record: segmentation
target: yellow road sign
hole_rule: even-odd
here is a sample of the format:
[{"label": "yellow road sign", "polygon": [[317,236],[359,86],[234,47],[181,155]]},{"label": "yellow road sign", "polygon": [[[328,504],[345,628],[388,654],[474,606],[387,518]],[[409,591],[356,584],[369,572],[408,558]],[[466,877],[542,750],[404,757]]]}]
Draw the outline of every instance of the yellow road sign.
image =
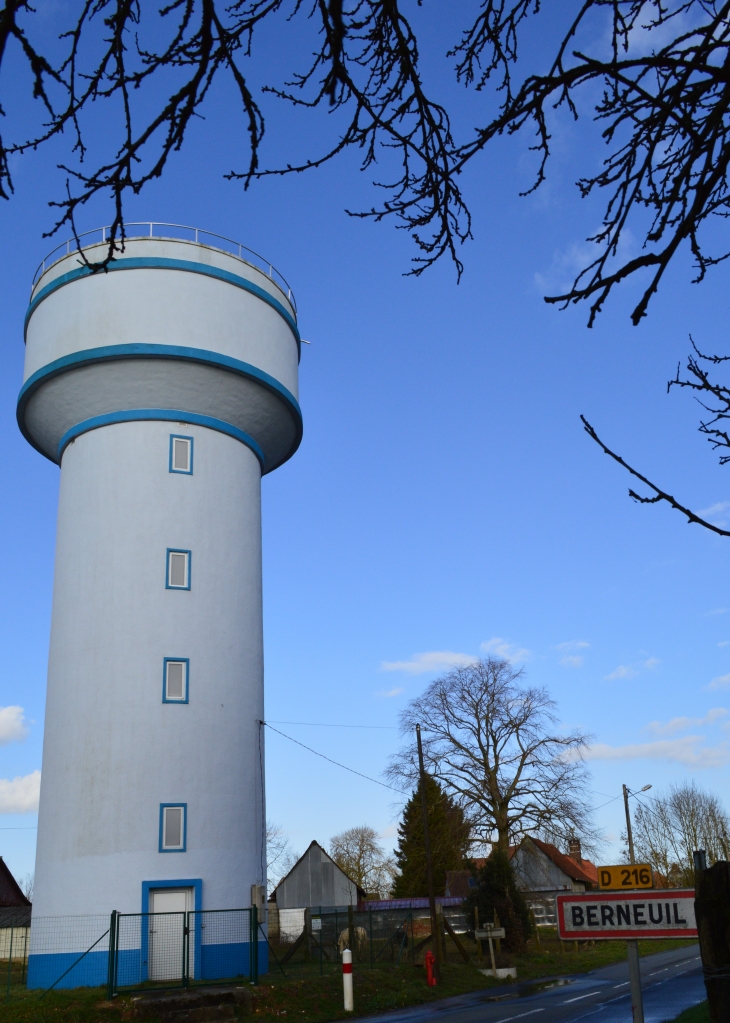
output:
[{"label": "yellow road sign", "polygon": [[635,865],[627,865],[605,866],[598,867],[599,889],[623,890],[653,888],[652,868],[647,864],[637,864]]}]

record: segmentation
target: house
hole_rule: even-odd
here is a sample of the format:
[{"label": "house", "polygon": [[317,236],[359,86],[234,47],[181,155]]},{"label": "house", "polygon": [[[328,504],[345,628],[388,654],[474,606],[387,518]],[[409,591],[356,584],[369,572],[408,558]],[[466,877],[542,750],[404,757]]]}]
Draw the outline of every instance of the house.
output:
[{"label": "house", "polygon": [[[584,891],[598,886],[597,868],[592,862],[582,857],[580,840],[576,838],[570,840],[568,854],[563,854],[555,845],[528,836],[517,846],[510,847],[509,854],[518,885],[522,890],[535,914],[536,922],[543,925],[556,925],[555,894],[566,891]],[[445,896],[467,898],[476,885],[476,879],[471,870],[447,871]],[[486,860],[473,861],[476,869],[483,867]]]},{"label": "house", "polygon": [[[445,897],[466,899],[477,885],[475,873],[469,869],[446,871]],[[476,872],[485,866],[486,860],[485,858],[478,858],[470,861]]]},{"label": "house", "polygon": [[580,840],[576,838],[570,840],[568,853],[564,854],[554,845],[528,836],[517,846],[510,850],[510,858],[517,882],[534,912],[537,924],[554,926],[557,921],[555,895],[567,891],[586,891],[598,886],[597,867],[590,861],[582,857]]},{"label": "house", "polygon": [[0,928],[15,926],[30,926],[31,903],[18,884],[2,857],[0,857]]},{"label": "house", "polygon": [[327,910],[357,906],[358,901],[366,898],[366,892],[342,870],[316,841],[312,841],[309,847],[275,888],[270,898],[268,921],[270,935],[279,934],[280,940],[286,941],[300,934],[304,926],[305,909]]},{"label": "house", "polygon": [[0,857],[0,960],[25,960],[28,953],[31,913],[31,903],[21,889],[2,857]]}]

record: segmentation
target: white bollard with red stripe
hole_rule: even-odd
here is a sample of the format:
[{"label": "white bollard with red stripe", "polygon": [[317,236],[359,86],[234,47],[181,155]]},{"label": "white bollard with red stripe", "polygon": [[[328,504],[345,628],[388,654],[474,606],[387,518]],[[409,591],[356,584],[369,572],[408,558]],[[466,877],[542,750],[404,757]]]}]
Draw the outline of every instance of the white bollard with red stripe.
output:
[{"label": "white bollard with red stripe", "polygon": [[352,951],[346,948],[342,953],[343,986],[344,996],[344,1011],[354,1011],[353,983],[352,972]]}]

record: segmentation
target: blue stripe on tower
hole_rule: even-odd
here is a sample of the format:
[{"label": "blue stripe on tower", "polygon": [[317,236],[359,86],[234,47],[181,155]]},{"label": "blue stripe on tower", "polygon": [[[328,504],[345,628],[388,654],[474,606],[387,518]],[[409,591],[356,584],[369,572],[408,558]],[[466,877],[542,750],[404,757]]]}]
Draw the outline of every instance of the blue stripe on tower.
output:
[{"label": "blue stripe on tower", "polygon": [[[240,288],[256,296],[274,309],[285,321],[292,331],[296,340],[299,354],[301,354],[301,339],[295,319],[283,304],[261,287],[243,277],[210,265],[196,262],[162,257],[130,257],[113,260],[106,268],[105,272],[139,269],[171,269],[194,273],[220,280]],[[24,338],[27,331],[28,323],[35,309],[50,295],[65,285],[74,281],[95,274],[89,267],[83,266],[61,275],[40,290],[32,300],[26,313],[24,324]]]}]

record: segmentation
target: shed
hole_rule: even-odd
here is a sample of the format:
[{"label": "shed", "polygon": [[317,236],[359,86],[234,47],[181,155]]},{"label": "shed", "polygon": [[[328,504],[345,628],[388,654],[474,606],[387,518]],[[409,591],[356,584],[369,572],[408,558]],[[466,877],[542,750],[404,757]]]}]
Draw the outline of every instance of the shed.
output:
[{"label": "shed", "polygon": [[358,901],[366,898],[366,894],[334,861],[316,841],[312,841],[309,847],[273,891],[271,898],[280,910],[299,908],[356,906]]}]

